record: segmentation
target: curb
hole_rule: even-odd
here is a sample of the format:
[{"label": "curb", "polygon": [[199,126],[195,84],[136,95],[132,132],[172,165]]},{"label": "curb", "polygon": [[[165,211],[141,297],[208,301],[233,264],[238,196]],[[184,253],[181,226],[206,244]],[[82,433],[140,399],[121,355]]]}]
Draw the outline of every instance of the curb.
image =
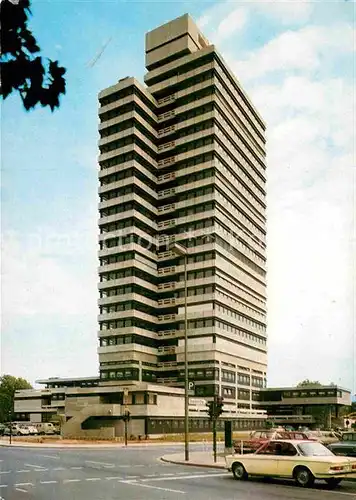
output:
[{"label": "curb", "polygon": [[170,463],[178,465],[191,466],[207,468],[222,469],[227,470],[225,465],[214,464],[210,464],[198,462],[193,462],[189,461],[189,462],[184,461],[174,460],[163,457],[159,459],[163,462]]}]

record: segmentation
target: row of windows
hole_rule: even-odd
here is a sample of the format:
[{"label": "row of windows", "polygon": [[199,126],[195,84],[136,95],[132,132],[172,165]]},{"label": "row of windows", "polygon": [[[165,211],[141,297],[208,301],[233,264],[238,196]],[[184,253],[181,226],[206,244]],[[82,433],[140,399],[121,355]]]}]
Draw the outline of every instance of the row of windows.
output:
[{"label": "row of windows", "polygon": [[132,145],[132,146],[137,145],[143,151],[148,155],[155,161],[157,160],[157,155],[156,151],[149,146],[146,143],[136,136],[131,135],[124,138],[113,141],[107,144],[100,147],[100,154],[106,153]]},{"label": "row of windows", "polygon": [[121,122],[103,129],[99,132],[101,137],[107,137],[114,134],[121,132],[130,128],[135,128],[149,139],[154,144],[156,140],[156,136],[150,132],[148,128],[143,126],[141,122],[134,118],[130,117],[131,118],[121,121]]},{"label": "row of windows", "polygon": [[[135,217],[131,217],[123,220],[119,220],[109,223],[105,224],[100,227],[100,234],[104,234],[116,231],[127,228],[135,228],[135,227],[139,228],[150,235],[155,235],[156,231],[148,225]],[[112,240],[106,240],[108,242]],[[117,246],[116,244],[112,246]]]},{"label": "row of windows", "polygon": [[105,306],[100,306],[100,314],[106,314],[110,313],[121,312],[131,310],[135,310],[143,312],[147,314],[155,314],[155,309],[140,302],[136,301],[129,301],[127,302],[123,302],[112,304]]},{"label": "row of windows", "polygon": [[203,169],[205,170],[201,170],[198,172],[193,174],[189,174],[185,176],[179,177],[175,184],[176,186],[180,186],[188,184],[202,180],[214,176],[214,169]]},{"label": "row of windows", "polygon": [[[239,329],[232,325],[222,321],[217,320],[219,321],[216,321],[216,327],[226,331],[234,334],[240,337],[245,340],[249,340],[257,343],[261,345],[261,346],[265,346],[267,342],[265,341],[267,340],[259,336]],[[265,331],[265,327],[261,327],[260,330]]]},{"label": "row of windows", "polygon": [[216,307],[216,311],[221,314],[224,314],[247,324],[248,325],[252,326],[257,329],[264,331],[266,330],[265,325],[263,325],[253,320],[238,313],[227,307],[217,304]]},{"label": "row of windows", "polygon": [[139,369],[132,368],[132,369],[111,370],[109,371],[100,371],[100,378],[104,380],[106,379],[115,380],[139,380]]},{"label": "row of windows", "polygon": [[[184,429],[184,419],[177,419],[174,420],[170,419],[158,420],[148,419],[148,433],[160,433],[164,434],[175,433],[182,433]],[[250,419],[233,419],[232,424],[233,430],[242,430],[263,428],[264,424],[264,420]],[[206,418],[189,418],[189,428],[193,432],[208,432],[211,428],[212,424],[210,420]],[[222,431],[224,430],[225,422],[221,417],[216,422],[217,430]],[[249,405],[238,404],[238,408],[242,408],[245,406],[249,410]]]},{"label": "row of windows", "polygon": [[[232,171],[227,167],[217,158],[213,161],[217,171],[223,176],[227,178],[227,181],[230,186],[234,186],[235,190],[236,196],[241,199],[242,197],[242,202],[253,212],[260,213],[256,208],[256,204],[259,204],[262,210],[265,210],[265,205],[260,199],[253,191],[254,190],[248,188],[248,183],[246,186],[241,179],[240,172],[239,168],[235,169]],[[225,197],[228,207],[238,211],[237,205],[231,203],[227,197]],[[237,171],[239,172],[237,175]]]},{"label": "row of windows", "polygon": [[189,233],[191,231],[199,230],[204,228],[213,227],[214,225],[214,219],[212,218],[208,218],[204,220],[200,220],[196,222],[191,222],[187,224],[183,224],[175,227],[175,232],[177,234]]},{"label": "row of windows", "polygon": [[209,120],[203,121],[200,122],[191,126],[185,128],[181,130],[177,133],[177,138],[185,137],[189,135],[194,134],[198,132],[212,128],[214,125],[214,120],[210,119]]},{"label": "row of windows", "polygon": [[202,106],[192,108],[187,111],[183,111],[184,108],[181,108],[182,113],[181,111],[180,113],[178,108],[176,118],[177,123],[181,123],[183,122],[210,112],[214,110],[214,105],[213,103],[209,103]]},{"label": "row of windows", "polygon": [[[206,286],[204,287],[188,288],[188,296],[195,296],[214,293],[214,287],[212,286]],[[177,298],[184,298],[185,294],[184,290],[180,291],[175,294]]]},{"label": "row of windows", "polygon": [[191,151],[192,150],[200,148],[214,143],[214,136],[212,135],[207,137],[191,141],[177,146],[175,150],[175,154],[179,154]]},{"label": "row of windows", "polygon": [[138,365],[139,363],[138,361],[134,360],[125,360],[121,361],[116,361],[100,362],[99,365],[101,367],[117,365],[132,365],[130,364]]},{"label": "row of windows", "polygon": [[[122,262],[134,259],[136,254],[135,252],[123,252],[121,253],[120,253],[100,258],[100,264],[101,266],[110,264],[115,263]],[[102,274],[100,278],[100,281],[105,281],[108,279]]]},{"label": "row of windows", "polygon": [[151,338],[139,335],[123,335],[119,336],[101,337],[99,343],[100,347],[104,347],[116,345],[131,344],[135,344],[144,345],[148,347],[157,348],[157,341]]},{"label": "row of windows", "polygon": [[264,164],[257,155],[253,153],[253,147],[247,144],[243,137],[237,131],[232,128],[218,111],[216,111],[217,125],[221,132],[226,136],[227,136],[226,132],[228,131],[230,136],[230,142],[232,136],[235,143],[235,138],[237,139],[236,144],[237,147],[248,162],[251,162],[253,168],[256,172],[260,172],[261,168],[263,171],[266,168]]},{"label": "row of windows", "polygon": [[[128,269],[124,269],[120,271],[115,271],[108,273],[100,273],[100,281],[103,282],[113,280],[121,279],[129,277],[137,277],[147,282],[155,284],[157,279],[137,268],[130,268]],[[116,295],[120,295],[126,293],[134,293],[131,291],[127,291],[133,288],[129,287],[122,287],[114,288],[103,290],[101,292],[108,292],[107,294],[103,293],[102,297],[112,296]],[[118,290],[115,293],[114,290]]]},{"label": "row of windows", "polygon": [[134,328],[132,327],[140,328],[146,330],[152,331],[156,331],[155,325],[146,321],[141,320],[137,318],[131,318],[125,319],[116,320],[101,322],[99,326],[101,330],[108,330],[126,328]]},{"label": "row of windows", "polygon": [[234,298],[227,294],[218,290],[217,293],[217,297],[222,299],[224,303],[231,302],[237,305],[237,307],[253,314],[260,317],[262,322],[266,320],[266,315],[255,309],[248,306],[239,300],[234,299]]},{"label": "row of windows", "polygon": [[[219,369],[215,368],[210,368],[202,369],[204,368],[200,368],[198,369],[189,369],[188,374],[189,379],[192,380],[219,380]],[[184,371],[179,371],[179,377],[184,380],[185,373]]]},{"label": "row of windows", "polygon": [[261,307],[265,307],[265,301],[248,292],[244,289],[235,285],[231,281],[226,279],[220,274],[219,276],[220,280],[224,283],[227,289],[233,291],[238,294],[242,296],[247,296],[249,300],[254,301],[256,301],[260,303]]},{"label": "row of windows", "polygon": [[331,390],[324,390],[315,389],[311,390],[307,390],[288,392],[284,392],[283,395],[285,398],[296,397],[326,397],[324,396],[342,397],[342,392],[335,389]]},{"label": "row of windows", "polygon": [[139,114],[151,127],[156,128],[157,124],[157,120],[150,115],[144,108],[137,103],[133,101],[129,102],[130,103],[121,104],[118,102],[114,109],[108,111],[104,113],[100,114],[100,119],[101,123],[105,123],[107,121],[120,116],[120,117],[130,112],[135,112]]},{"label": "row of windows", "polygon": [[129,202],[116,205],[100,210],[100,217],[105,217],[121,213],[132,210],[135,210],[141,213],[148,218],[152,220],[157,220],[153,212],[147,209],[142,205],[136,201],[132,202]]},{"label": "row of windows", "polygon": [[99,241],[99,246],[100,250],[111,248],[119,247],[130,244],[135,243],[139,245],[144,248],[148,249],[154,253],[156,249],[156,244],[155,246],[156,241],[154,237],[146,236],[151,239],[149,240],[135,234],[128,234],[126,235]]},{"label": "row of windows", "polygon": [[139,179],[142,182],[148,186],[153,190],[157,189],[156,188],[156,183],[146,175],[138,169],[134,167],[131,167],[121,171],[113,173],[101,178],[100,183],[101,186],[111,185],[109,184],[116,182],[126,179],[131,179],[131,183],[135,183],[135,179]]},{"label": "row of windows", "polygon": [[121,188],[111,190],[100,194],[100,202],[107,201],[113,199],[122,197],[126,195],[133,194],[139,195],[142,198],[150,203],[155,207],[156,199],[148,193],[139,187],[135,185],[131,184],[131,185],[121,187]]},{"label": "row of windows", "polygon": [[[259,260],[263,266],[266,263],[255,254],[251,255],[251,258],[246,257],[243,253],[232,247],[229,242],[222,238],[217,235],[216,242],[221,246],[230,254],[234,256],[233,263],[237,265],[242,262],[249,268],[253,270],[254,272],[260,276],[265,277],[266,273],[260,266],[256,264],[254,260]],[[234,237],[230,231],[226,231],[221,224],[215,222],[214,229],[216,229],[216,232],[222,234],[227,234],[227,238],[231,240],[238,246],[242,248],[244,252],[250,253],[250,249],[246,252],[246,245],[238,238]],[[225,256],[221,256],[225,259],[223,260],[228,260]]]},{"label": "row of windows", "polygon": [[177,202],[196,198],[200,197],[205,196],[214,192],[214,187],[212,186],[206,186],[208,187],[203,187],[198,189],[183,193],[179,194],[177,197]]}]

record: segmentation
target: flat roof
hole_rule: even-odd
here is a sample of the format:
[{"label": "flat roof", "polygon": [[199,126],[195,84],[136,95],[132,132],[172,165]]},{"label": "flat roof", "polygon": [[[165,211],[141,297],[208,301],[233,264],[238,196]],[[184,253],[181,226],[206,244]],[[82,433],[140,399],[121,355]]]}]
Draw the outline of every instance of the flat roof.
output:
[{"label": "flat roof", "polygon": [[79,382],[84,381],[82,382],[91,381],[98,381],[100,380],[98,376],[94,376],[96,377],[81,377],[65,378],[53,377],[46,379],[36,380],[36,383],[41,384],[49,384],[62,383]]},{"label": "flat roof", "polygon": [[350,390],[337,385],[309,385],[311,386],[289,387],[285,387],[261,388],[260,391],[268,392],[269,391],[290,391],[303,390],[318,389],[322,390],[329,389],[338,389],[351,394]]}]

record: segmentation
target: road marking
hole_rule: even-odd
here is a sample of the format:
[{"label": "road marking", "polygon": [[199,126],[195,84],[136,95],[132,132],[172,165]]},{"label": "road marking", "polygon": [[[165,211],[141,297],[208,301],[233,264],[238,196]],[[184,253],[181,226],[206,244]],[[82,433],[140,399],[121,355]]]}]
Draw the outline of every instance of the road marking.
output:
[{"label": "road marking", "polygon": [[54,470],[52,471],[62,471],[66,469],[63,467],[57,467],[52,469]]},{"label": "road marking", "polygon": [[101,478],[95,477],[93,478],[87,478],[84,480],[89,481],[101,481]]},{"label": "road marking", "polygon": [[22,469],[20,470],[15,471],[18,473],[29,472],[30,472],[30,469]]},{"label": "road marking", "polygon": [[25,483],[15,483],[14,485],[15,487],[26,486],[33,486],[33,483],[29,482]]},{"label": "road marking", "polygon": [[189,479],[202,478],[219,477],[230,476],[230,474],[228,473],[218,473],[216,474],[198,474],[182,476],[166,477],[162,477],[162,476],[151,479],[144,479],[141,481],[167,481],[176,480]]},{"label": "road marking", "polygon": [[156,486],[139,483],[136,481],[119,481],[122,483],[127,484],[133,486],[141,487],[159,490],[161,491],[178,493],[181,494],[185,494],[185,492],[184,491],[166,488],[158,487]]},{"label": "road marking", "polygon": [[104,466],[105,467],[114,467],[115,465],[111,463],[106,463],[95,461],[85,461],[86,463],[90,463]]},{"label": "road marking", "polygon": [[146,475],[143,477],[156,477],[156,474],[151,474],[150,475]]},{"label": "road marking", "polygon": [[24,493],[28,493],[28,491],[24,489],[19,488],[15,488],[16,491],[19,491]]},{"label": "road marking", "polygon": [[82,480],[78,479],[65,479],[64,478],[63,483],[81,482],[80,481]]},{"label": "road marking", "polygon": [[46,469],[43,466],[37,465],[27,463],[23,464],[28,467],[32,467],[38,469]]},{"label": "road marking", "polygon": [[126,476],[126,479],[135,479],[139,477],[140,476]]},{"label": "road marking", "polygon": [[145,467],[147,466],[144,465],[132,465],[132,467],[142,467],[140,468]]},{"label": "road marking", "polygon": [[74,467],[70,467],[70,469],[75,470],[81,470],[84,468],[81,466],[76,467],[78,466],[76,466],[72,466]]},{"label": "road marking", "polygon": [[165,473],[161,474],[161,476],[175,476],[175,474],[173,473]]},{"label": "road marking", "polygon": [[41,472],[48,471],[48,469],[46,468],[42,468],[40,469],[34,469],[33,472]]},{"label": "road marking", "polygon": [[53,480],[50,480],[46,481],[40,481],[40,484],[55,484],[59,481]]},{"label": "road marking", "polygon": [[0,488],[5,488],[9,486],[4,484],[2,486],[0,483]]},{"label": "road marking", "polygon": [[116,480],[123,479],[122,476],[113,476],[111,477],[112,476],[104,478],[107,480]]},{"label": "road marking", "polygon": [[11,471],[1,471],[0,474],[7,474],[13,472]]},{"label": "road marking", "polygon": [[60,460],[60,457],[55,455],[37,455],[41,457],[48,458],[56,460]]}]

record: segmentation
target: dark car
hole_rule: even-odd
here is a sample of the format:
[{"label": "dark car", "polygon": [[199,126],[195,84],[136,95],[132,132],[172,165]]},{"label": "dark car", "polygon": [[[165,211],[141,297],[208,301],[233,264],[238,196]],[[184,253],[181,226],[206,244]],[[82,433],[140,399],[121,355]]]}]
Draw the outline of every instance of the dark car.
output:
[{"label": "dark car", "polygon": [[339,455],[352,457],[356,457],[356,431],[354,432],[347,432],[343,433],[341,440],[331,444],[327,446],[335,455]]},{"label": "dark car", "polygon": [[235,441],[234,448],[236,453],[253,453],[258,449],[265,443],[271,440],[278,439],[301,440],[310,440],[306,434],[302,432],[296,431],[286,431],[282,430],[256,431],[251,433],[249,439],[241,441]]}]

